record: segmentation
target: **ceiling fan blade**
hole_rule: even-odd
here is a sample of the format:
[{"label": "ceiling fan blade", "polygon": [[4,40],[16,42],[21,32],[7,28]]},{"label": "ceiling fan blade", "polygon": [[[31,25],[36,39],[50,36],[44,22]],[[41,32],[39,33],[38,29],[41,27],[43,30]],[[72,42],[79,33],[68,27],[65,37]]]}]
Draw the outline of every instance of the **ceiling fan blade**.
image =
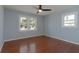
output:
[{"label": "ceiling fan blade", "polygon": [[44,11],[53,11],[50,9],[41,9]]}]

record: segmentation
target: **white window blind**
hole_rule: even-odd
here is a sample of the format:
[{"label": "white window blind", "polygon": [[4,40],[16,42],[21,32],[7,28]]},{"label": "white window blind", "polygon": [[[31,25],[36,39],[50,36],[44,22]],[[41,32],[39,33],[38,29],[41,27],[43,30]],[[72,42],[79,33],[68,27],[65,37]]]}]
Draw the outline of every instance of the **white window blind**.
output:
[{"label": "white window blind", "polygon": [[77,14],[75,13],[69,13],[68,15],[68,13],[64,15],[63,18],[63,26],[66,27],[75,27],[76,26]]}]

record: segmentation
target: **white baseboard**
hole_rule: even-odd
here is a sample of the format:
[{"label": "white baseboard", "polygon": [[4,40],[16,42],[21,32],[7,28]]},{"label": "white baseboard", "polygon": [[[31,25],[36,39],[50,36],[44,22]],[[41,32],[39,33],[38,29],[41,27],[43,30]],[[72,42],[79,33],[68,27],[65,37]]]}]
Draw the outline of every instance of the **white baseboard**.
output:
[{"label": "white baseboard", "polygon": [[41,36],[45,36],[42,34],[38,35],[37,35],[25,37],[13,38],[5,40],[5,42],[15,40],[26,38],[34,37]]},{"label": "white baseboard", "polygon": [[51,38],[55,38],[59,40],[61,40],[67,42],[74,44],[75,44],[79,45],[79,43],[66,40],[59,37],[48,35],[44,35],[50,37]]},{"label": "white baseboard", "polygon": [[45,35],[41,34],[41,35],[38,35],[26,37],[15,38],[7,40],[5,40],[5,42],[15,40],[26,38],[39,36],[43,36],[42,35],[45,36],[58,39],[59,40],[60,40],[71,43],[79,45],[79,43],[66,40],[59,37],[49,35]]}]

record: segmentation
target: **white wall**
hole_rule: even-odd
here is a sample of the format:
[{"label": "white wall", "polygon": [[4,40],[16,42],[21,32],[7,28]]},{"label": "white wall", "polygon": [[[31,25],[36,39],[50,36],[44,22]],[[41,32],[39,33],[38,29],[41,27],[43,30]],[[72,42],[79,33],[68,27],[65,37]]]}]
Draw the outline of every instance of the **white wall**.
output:
[{"label": "white wall", "polygon": [[4,15],[4,11],[2,6],[0,6],[0,50],[2,47],[4,42],[3,37],[3,24],[4,18],[3,20]]},{"label": "white wall", "polygon": [[[43,19],[45,19],[41,16],[36,16],[32,14],[21,12],[13,10],[5,9],[4,14],[5,18],[4,23],[4,38],[6,41],[13,40],[20,38],[25,38],[35,36],[43,35],[44,34],[43,21],[44,23]],[[19,16],[24,16],[28,17],[26,16],[30,17],[33,16],[31,17],[36,17],[37,19],[37,31],[20,31],[19,28],[19,19],[20,21]]]}]

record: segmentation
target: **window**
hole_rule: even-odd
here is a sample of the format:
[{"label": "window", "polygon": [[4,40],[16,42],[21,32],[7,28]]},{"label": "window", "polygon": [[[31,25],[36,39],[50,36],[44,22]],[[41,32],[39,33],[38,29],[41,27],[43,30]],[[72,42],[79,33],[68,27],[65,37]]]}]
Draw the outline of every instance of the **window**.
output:
[{"label": "window", "polygon": [[20,30],[27,30],[28,28],[28,23],[27,18],[23,17],[21,17],[20,20]]},{"label": "window", "polygon": [[24,31],[25,30],[36,30],[37,20],[34,18],[21,17],[20,18],[20,30]]},{"label": "window", "polygon": [[29,21],[29,30],[35,30],[36,29],[37,21],[33,18],[32,17]]},{"label": "window", "polygon": [[69,14],[65,14],[63,17],[63,26],[66,27],[75,27],[76,25],[77,14],[75,13],[67,13]]}]

